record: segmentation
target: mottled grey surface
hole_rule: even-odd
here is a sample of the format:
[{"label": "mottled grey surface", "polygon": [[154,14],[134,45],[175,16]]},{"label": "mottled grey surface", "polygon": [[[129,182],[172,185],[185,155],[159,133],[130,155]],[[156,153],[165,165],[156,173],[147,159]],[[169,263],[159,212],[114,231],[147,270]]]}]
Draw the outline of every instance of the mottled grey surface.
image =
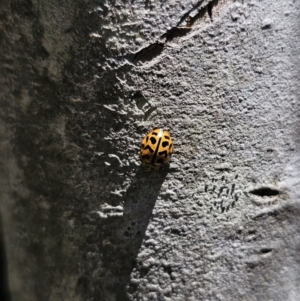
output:
[{"label": "mottled grey surface", "polygon": [[[0,28],[1,170],[1,208],[8,263],[9,283],[13,301],[59,300],[142,301],[242,300],[297,301],[300,295],[300,145],[299,116],[300,76],[300,1],[241,1],[87,1],[25,1],[4,1],[0,6],[2,24]],[[147,131],[156,125],[170,130],[174,138],[175,150],[170,166],[159,172],[147,173],[140,168],[138,154],[140,140]]]}]

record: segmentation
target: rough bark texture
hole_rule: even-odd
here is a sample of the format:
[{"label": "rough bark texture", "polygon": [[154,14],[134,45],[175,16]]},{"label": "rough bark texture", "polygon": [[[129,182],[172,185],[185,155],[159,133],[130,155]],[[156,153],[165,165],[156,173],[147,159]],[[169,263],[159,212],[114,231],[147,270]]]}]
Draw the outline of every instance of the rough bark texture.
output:
[{"label": "rough bark texture", "polygon": [[[110,301],[137,300],[248,300],[297,301],[300,295],[300,199],[299,110],[300,8],[299,1],[252,0],[248,1],[162,1],[119,1],[3,0],[0,5],[1,68],[0,83],[1,109],[1,212],[7,260],[9,287],[13,301],[100,300]],[[138,154],[140,140],[147,131],[157,125],[170,130],[175,141],[175,151],[170,166],[159,172],[147,173],[140,168]]]}]

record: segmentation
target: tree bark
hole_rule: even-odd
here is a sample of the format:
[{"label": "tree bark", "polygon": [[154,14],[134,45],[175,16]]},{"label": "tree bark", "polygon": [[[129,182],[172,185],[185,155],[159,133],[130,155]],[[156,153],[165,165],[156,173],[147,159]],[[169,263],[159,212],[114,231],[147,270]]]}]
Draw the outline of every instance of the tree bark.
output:
[{"label": "tree bark", "polygon": [[[15,0],[1,2],[0,55],[1,144],[0,149],[1,211],[5,249],[0,255],[3,266],[3,296],[14,301],[98,300],[102,301],[147,300],[279,300],[295,301],[299,299],[300,265],[300,227],[299,82],[300,5],[298,1],[244,0],[154,1],[48,1]],[[170,130],[176,148],[169,166],[158,172],[144,172],[139,163],[139,143],[146,132],[157,126]]]}]

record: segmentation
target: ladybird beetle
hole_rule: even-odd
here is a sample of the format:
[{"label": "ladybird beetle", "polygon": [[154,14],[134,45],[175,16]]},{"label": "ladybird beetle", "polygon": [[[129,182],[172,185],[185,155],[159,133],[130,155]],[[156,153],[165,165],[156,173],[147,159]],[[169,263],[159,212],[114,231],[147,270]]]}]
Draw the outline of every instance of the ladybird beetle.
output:
[{"label": "ladybird beetle", "polygon": [[148,133],[143,139],[141,143],[140,152],[140,157],[142,165],[149,171],[152,169],[157,170],[161,169],[165,164],[169,162],[170,159],[173,152],[173,142],[170,133],[167,131],[159,128],[155,128]]}]

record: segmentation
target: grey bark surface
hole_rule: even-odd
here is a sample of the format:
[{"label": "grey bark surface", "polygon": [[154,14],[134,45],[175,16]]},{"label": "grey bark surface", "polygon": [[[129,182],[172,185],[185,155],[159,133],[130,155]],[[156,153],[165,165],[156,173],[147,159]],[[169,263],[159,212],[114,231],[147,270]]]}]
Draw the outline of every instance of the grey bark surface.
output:
[{"label": "grey bark surface", "polygon": [[[9,288],[13,301],[100,300],[108,301],[139,300],[248,300],[297,301],[300,295],[300,157],[299,153],[300,37],[300,1],[237,1],[90,1],[19,1],[3,1],[0,5],[1,25],[0,29],[1,169],[1,213],[7,261]],[[158,172],[146,173],[140,166],[138,154],[140,141],[147,131],[157,126],[170,130],[174,140],[175,150],[170,165]]]}]

